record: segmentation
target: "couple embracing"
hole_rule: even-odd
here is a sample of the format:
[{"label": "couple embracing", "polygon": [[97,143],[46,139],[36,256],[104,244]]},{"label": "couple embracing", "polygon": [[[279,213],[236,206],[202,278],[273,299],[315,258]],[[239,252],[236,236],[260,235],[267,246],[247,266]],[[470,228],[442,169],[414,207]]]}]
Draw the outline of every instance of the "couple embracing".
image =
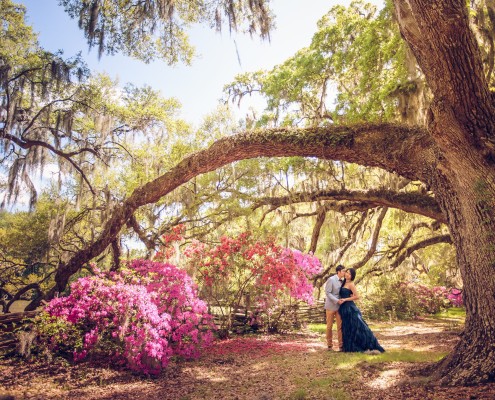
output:
[{"label": "couple embracing", "polygon": [[325,300],[326,320],[326,337],[329,350],[333,350],[333,339],[332,328],[334,320],[336,320],[337,328],[339,350],[346,352],[357,352],[372,351],[376,350],[380,352],[386,351],[379,344],[376,338],[362,317],[361,312],[353,301],[359,298],[354,282],[356,271],[352,268],[345,269],[341,264],[336,267],[336,274],[330,277],[325,284],[326,302]]}]

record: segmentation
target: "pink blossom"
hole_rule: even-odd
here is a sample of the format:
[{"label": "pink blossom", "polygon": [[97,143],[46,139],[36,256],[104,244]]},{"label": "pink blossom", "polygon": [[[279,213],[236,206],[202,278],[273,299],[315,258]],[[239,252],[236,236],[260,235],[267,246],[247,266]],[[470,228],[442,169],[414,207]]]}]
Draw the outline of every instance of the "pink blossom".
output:
[{"label": "pink blossom", "polygon": [[[48,313],[80,328],[83,339],[82,349],[74,350],[74,361],[84,359],[102,339],[113,341],[116,348],[113,352],[113,356],[124,357],[129,368],[149,374],[156,374],[167,365],[171,356],[195,357],[199,356],[199,347],[211,344],[212,336],[208,330],[213,328],[212,317],[207,312],[206,306],[197,296],[197,289],[191,278],[185,272],[172,265],[146,260],[133,260],[119,273],[100,274],[96,276],[81,278],[71,285],[71,294],[66,297],[53,299],[45,308]],[[137,282],[148,282],[144,286]]]}]

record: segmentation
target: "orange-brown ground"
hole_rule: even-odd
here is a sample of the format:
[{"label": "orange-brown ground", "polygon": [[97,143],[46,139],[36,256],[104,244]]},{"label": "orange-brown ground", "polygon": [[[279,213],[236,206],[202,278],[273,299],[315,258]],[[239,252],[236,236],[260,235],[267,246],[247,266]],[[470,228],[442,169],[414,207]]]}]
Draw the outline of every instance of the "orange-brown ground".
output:
[{"label": "orange-brown ground", "polygon": [[216,343],[198,360],[171,363],[167,370],[156,378],[145,378],[101,362],[97,365],[86,363],[72,365],[60,360],[51,363],[35,361],[28,362],[14,358],[0,360],[0,394],[10,395],[17,399],[82,399],[86,400],[121,399],[179,400],[208,399],[334,399],[338,400],[373,399],[495,399],[495,383],[469,387],[438,387],[419,372],[452,349],[458,338],[459,326],[447,321],[427,319],[422,321],[371,326],[387,352],[382,355],[367,355],[332,352],[327,351],[322,334],[309,332],[296,334],[240,337]]}]

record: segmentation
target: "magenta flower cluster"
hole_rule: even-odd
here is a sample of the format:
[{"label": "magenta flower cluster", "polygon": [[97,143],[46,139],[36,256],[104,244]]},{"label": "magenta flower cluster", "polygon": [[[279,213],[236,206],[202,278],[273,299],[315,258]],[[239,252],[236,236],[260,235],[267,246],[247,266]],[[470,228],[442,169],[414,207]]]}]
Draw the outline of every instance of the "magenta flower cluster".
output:
[{"label": "magenta flower cluster", "polygon": [[453,306],[458,307],[462,307],[464,303],[463,300],[463,295],[462,290],[455,288],[451,288],[447,294],[447,298]]},{"label": "magenta flower cluster", "polygon": [[[198,298],[196,287],[191,278],[183,271],[173,265],[145,260],[133,260],[121,271],[82,278],[72,283],[70,296],[53,299],[46,307],[47,313],[62,319],[79,328],[83,338],[82,345],[74,350],[74,359],[79,360],[84,358],[94,350],[104,348],[111,349],[111,355],[123,358],[130,369],[148,374],[156,374],[166,367],[172,356],[179,356],[189,358],[197,357],[202,346],[210,344],[213,338],[211,331],[214,326],[206,304]],[[107,346],[98,346],[106,342]]]}]

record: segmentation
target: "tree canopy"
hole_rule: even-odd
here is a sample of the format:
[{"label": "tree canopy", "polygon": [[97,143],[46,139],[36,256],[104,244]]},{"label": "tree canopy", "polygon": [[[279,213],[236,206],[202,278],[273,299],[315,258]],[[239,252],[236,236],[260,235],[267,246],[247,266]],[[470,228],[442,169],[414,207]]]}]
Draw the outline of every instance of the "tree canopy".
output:
[{"label": "tree canopy", "polygon": [[78,20],[79,26],[83,29],[90,47],[97,46],[100,55],[121,52],[147,62],[159,57],[171,65],[180,62],[190,63],[194,54],[194,49],[189,42],[187,29],[196,23],[203,23],[220,31],[226,24],[231,31],[241,29],[267,38],[273,23],[269,8],[264,1],[242,0],[208,0],[204,1],[174,0],[121,1],[83,0],[62,0],[60,2],[71,17]]}]

